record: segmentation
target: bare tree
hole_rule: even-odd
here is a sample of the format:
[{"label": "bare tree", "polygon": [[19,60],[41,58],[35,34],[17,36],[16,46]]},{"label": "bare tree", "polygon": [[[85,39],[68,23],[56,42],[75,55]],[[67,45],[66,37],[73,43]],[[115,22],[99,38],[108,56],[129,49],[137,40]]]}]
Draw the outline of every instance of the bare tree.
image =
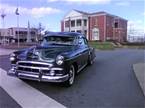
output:
[{"label": "bare tree", "polygon": [[38,41],[40,39],[41,41],[42,37],[42,32],[43,32],[45,28],[46,27],[42,26],[42,23],[39,23],[38,28],[38,39],[39,37]]}]

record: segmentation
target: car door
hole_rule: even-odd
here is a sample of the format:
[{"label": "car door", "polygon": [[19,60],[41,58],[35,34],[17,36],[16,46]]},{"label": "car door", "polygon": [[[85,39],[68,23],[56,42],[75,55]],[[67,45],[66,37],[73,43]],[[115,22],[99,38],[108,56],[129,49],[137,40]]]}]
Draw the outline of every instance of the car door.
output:
[{"label": "car door", "polygon": [[85,59],[84,60],[85,65],[88,61],[88,57],[90,49],[88,43],[87,39],[84,37],[83,36],[84,45],[84,49],[83,54]]},{"label": "car door", "polygon": [[88,58],[89,48],[87,43],[84,37],[85,36],[81,36],[80,38],[79,36],[79,44],[80,54],[81,66],[82,68],[85,64],[86,65]]}]

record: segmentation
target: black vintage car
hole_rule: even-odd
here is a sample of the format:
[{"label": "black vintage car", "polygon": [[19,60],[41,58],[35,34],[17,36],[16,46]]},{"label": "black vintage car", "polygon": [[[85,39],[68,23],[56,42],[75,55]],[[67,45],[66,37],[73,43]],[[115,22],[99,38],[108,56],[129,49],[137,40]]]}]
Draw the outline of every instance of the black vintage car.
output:
[{"label": "black vintage car", "polygon": [[49,33],[45,35],[41,44],[41,45],[31,47],[31,48],[26,49],[14,52],[10,55],[10,59],[12,66],[12,67],[8,72],[7,74],[11,76],[15,76],[22,79],[26,79],[42,81],[55,82],[63,82],[69,86],[73,84],[74,82],[75,75],[79,72],[87,65],[91,65],[93,62],[95,58],[95,52],[94,48],[90,47],[85,36],[79,33],[69,32],[56,32],[54,33]]}]

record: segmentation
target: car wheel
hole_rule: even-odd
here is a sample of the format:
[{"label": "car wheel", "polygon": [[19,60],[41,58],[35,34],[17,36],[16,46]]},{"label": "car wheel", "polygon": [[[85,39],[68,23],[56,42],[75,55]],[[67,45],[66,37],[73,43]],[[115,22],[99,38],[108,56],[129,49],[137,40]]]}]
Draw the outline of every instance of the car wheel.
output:
[{"label": "car wheel", "polygon": [[66,84],[66,86],[70,86],[73,85],[75,77],[75,69],[73,65],[71,65],[69,71],[69,79],[65,82]]}]

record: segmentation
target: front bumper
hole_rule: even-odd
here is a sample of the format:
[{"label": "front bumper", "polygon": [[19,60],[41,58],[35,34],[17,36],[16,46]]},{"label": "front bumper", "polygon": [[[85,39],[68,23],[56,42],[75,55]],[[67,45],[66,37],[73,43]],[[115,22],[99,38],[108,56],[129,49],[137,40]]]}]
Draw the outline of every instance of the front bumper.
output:
[{"label": "front bumper", "polygon": [[49,75],[45,75],[41,73],[37,74],[29,72],[29,73],[24,71],[20,71],[13,68],[12,68],[6,73],[10,76],[12,76],[24,79],[35,80],[39,81],[52,82],[63,82],[67,80],[68,80],[69,76],[68,74],[64,75],[57,75],[53,76]]}]

